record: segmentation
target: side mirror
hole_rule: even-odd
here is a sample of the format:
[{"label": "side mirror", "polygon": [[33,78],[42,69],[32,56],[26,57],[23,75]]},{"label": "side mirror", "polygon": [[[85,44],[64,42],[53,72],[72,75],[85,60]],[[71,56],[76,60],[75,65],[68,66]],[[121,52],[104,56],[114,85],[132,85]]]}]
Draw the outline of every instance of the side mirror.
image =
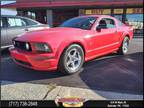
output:
[{"label": "side mirror", "polygon": [[97,26],[96,29],[96,31],[100,32],[101,31],[101,27],[99,26]]}]

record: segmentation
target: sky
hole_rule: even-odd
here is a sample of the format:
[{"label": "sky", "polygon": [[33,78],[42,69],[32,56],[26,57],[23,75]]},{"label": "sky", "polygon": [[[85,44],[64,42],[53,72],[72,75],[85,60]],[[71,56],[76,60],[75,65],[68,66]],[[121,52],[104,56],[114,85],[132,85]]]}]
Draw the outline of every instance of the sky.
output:
[{"label": "sky", "polygon": [[14,0],[0,0],[2,5],[5,4],[9,4],[10,3],[17,2]]},{"label": "sky", "polygon": [[[1,15],[16,15],[17,13],[17,11],[16,10],[8,9],[1,9]],[[17,2],[14,0],[1,0],[1,5],[12,3]]]}]

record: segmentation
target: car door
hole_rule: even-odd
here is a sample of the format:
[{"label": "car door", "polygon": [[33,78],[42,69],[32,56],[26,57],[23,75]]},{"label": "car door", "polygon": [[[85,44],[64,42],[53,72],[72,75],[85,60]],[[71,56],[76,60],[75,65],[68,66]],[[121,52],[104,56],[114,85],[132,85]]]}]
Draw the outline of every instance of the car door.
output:
[{"label": "car door", "polygon": [[[114,49],[118,43],[117,36],[117,32],[116,25],[114,20],[110,18],[103,18],[99,20],[97,26],[96,25],[95,36],[93,37],[94,45],[94,54],[98,54],[102,53],[109,52],[109,51]],[[97,28],[100,28],[100,30],[97,30]]]},{"label": "car door", "polygon": [[5,17],[1,17],[1,48],[2,48],[6,47],[7,43],[6,45],[7,37],[6,30],[7,32],[5,22],[5,20],[6,22]]},{"label": "car door", "polygon": [[26,31],[26,22],[20,18],[18,17],[7,17],[7,44],[10,45],[12,44],[12,39],[16,37],[21,34],[25,33]]}]

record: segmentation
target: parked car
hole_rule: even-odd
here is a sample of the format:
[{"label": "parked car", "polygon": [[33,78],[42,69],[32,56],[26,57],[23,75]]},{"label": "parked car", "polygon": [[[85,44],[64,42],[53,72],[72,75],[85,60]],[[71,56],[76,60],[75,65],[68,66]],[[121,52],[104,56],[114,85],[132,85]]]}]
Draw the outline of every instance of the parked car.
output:
[{"label": "parked car", "polygon": [[1,49],[3,49],[11,46],[12,44],[12,39],[18,36],[19,35],[29,31],[37,30],[38,29],[47,28],[48,26],[49,25],[42,24],[36,21],[29,18],[17,16],[7,15],[1,15]]},{"label": "parked car", "polygon": [[74,18],[71,19],[65,22],[59,27],[47,29],[40,30],[28,33],[22,36],[15,39],[14,38],[13,44],[14,42],[14,48],[10,48],[10,52],[13,59],[16,63],[22,66],[23,66],[37,70],[55,70],[57,69],[64,73],[68,74],[72,74],[80,71],[82,68],[84,62],[95,58],[99,56],[114,52],[118,52],[118,54],[126,54],[128,50],[128,46],[130,41],[133,37],[133,28],[130,27],[125,25],[118,20],[110,16],[100,15],[93,15],[89,16],[82,16]]}]

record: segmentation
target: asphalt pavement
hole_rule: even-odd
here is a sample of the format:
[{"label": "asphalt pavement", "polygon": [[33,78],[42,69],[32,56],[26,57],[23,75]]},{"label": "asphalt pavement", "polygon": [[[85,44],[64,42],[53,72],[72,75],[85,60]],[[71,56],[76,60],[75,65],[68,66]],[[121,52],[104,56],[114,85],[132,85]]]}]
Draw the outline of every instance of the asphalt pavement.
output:
[{"label": "asphalt pavement", "polygon": [[98,94],[102,96],[107,99],[142,99],[143,97],[143,44],[143,38],[137,39],[136,37],[131,43],[129,47],[129,51],[127,55],[124,56],[115,54],[111,54],[101,57],[95,59],[84,64],[84,71],[80,73],[77,73],[72,75],[66,76],[61,73],[57,71],[52,71],[48,72],[38,71],[33,70],[24,68],[16,65],[12,60],[9,55],[9,52],[6,50],[2,52],[1,57],[1,81],[2,81],[7,83],[2,83],[2,86],[6,85],[23,83],[34,84],[39,84],[46,85],[53,84],[57,86],[71,87],[82,88],[86,89],[93,90]]}]

